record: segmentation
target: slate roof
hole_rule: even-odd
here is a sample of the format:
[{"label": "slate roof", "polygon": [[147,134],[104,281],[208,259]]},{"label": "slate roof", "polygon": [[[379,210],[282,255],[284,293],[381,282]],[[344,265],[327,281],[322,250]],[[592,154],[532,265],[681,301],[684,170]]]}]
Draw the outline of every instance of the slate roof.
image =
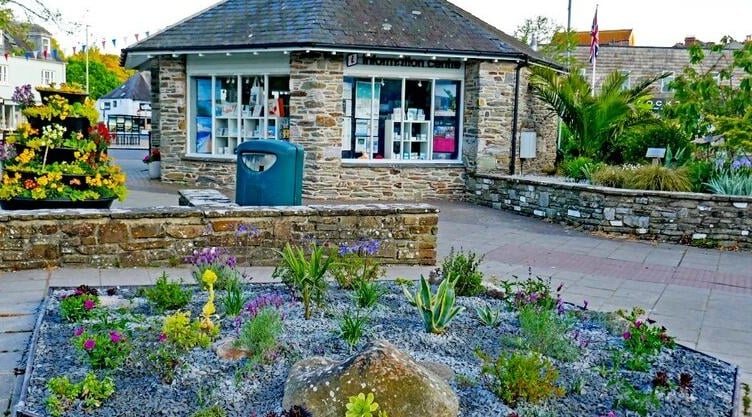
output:
[{"label": "slate roof", "polygon": [[545,58],[518,40],[445,0],[225,0],[146,39],[123,51],[123,62],[130,51],[155,52],[164,51],[291,47],[328,47],[399,51],[419,53],[435,53],[468,54],[493,57],[528,57],[535,61],[548,62]]},{"label": "slate roof", "polygon": [[142,71],[136,73],[130,77],[122,84],[107,94],[99,98],[102,99],[131,99],[135,101],[142,101],[151,102],[151,75],[149,71]]}]

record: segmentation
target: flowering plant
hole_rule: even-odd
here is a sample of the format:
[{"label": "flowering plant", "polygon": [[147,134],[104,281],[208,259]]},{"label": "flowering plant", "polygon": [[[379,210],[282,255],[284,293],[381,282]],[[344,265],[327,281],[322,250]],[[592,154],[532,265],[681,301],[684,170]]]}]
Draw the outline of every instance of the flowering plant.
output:
[{"label": "flowering plant", "polygon": [[11,100],[19,104],[22,110],[28,107],[35,105],[35,97],[30,84],[26,84],[24,85],[15,87]]},{"label": "flowering plant", "polygon": [[154,148],[153,150],[144,157],[142,161],[147,164],[154,162],[161,161],[161,154],[158,148]]},{"label": "flowering plant", "polygon": [[204,248],[200,250],[194,250],[193,254],[185,258],[185,262],[192,264],[196,268],[192,273],[197,282],[205,288],[207,288],[203,281],[203,275],[206,270],[212,270],[217,276],[216,282],[213,283],[214,288],[218,290],[225,289],[227,280],[231,277],[238,277],[239,273],[236,268],[237,262],[235,256],[230,256],[228,251],[222,248],[213,247],[209,248]]},{"label": "flowering plant", "polygon": [[653,358],[659,354],[663,347],[669,348],[673,348],[674,343],[674,339],[668,335],[665,327],[655,325],[655,321],[649,318],[643,319],[639,317],[644,314],[644,310],[636,307],[628,313],[622,310],[617,311],[618,315],[628,321],[628,328],[621,334],[625,347],[631,356],[626,363],[627,368],[633,370],[644,371],[649,369],[649,363]]},{"label": "flowering plant", "polygon": [[59,304],[61,317],[66,321],[73,322],[92,317],[95,309],[99,303],[98,295],[85,292],[83,289],[77,288],[74,293],[66,295],[61,299]]},{"label": "flowering plant", "polygon": [[107,150],[111,142],[111,135],[107,127],[104,122],[100,122],[95,125],[89,128],[89,141],[93,142],[96,146],[96,150],[101,152]]},{"label": "flowering plant", "polygon": [[373,239],[361,239],[352,244],[343,243],[339,245],[337,256],[330,266],[329,271],[341,288],[352,288],[356,283],[363,282],[371,282],[383,276],[384,272],[379,263],[374,257],[378,253],[381,243],[380,241]]},{"label": "flowering plant", "polygon": [[281,308],[284,303],[284,299],[278,294],[263,294],[258,296],[246,303],[238,316],[234,318],[233,325],[238,332],[244,323],[254,318],[263,308],[275,308],[281,311]]},{"label": "flowering plant", "polygon": [[125,335],[117,330],[110,330],[95,332],[90,332],[83,328],[77,328],[74,332],[74,342],[77,348],[84,352],[91,366],[96,369],[109,368],[109,369],[116,368],[124,362],[130,353],[130,346]]}]

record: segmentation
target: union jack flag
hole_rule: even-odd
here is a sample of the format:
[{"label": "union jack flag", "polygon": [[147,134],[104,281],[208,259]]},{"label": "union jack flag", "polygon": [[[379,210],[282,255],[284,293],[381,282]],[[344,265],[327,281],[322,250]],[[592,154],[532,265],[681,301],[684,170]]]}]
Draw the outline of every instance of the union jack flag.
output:
[{"label": "union jack flag", "polygon": [[599,29],[597,19],[598,10],[596,6],[596,9],[592,24],[590,35],[591,36],[590,49],[590,55],[589,62],[592,63],[596,60],[599,50]]}]

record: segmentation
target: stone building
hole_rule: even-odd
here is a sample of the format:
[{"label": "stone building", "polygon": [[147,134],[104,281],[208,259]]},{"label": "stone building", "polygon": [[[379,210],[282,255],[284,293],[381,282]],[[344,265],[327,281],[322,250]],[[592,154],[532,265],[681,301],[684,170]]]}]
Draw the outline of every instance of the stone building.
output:
[{"label": "stone building", "polygon": [[235,147],[243,141],[261,138],[288,140],[301,144],[305,149],[304,196],[313,199],[381,199],[462,198],[467,174],[537,172],[554,164],[556,141],[556,121],[530,93],[527,84],[531,65],[555,66],[530,48],[445,0],[368,1],[364,0],[310,0],[269,2],[257,0],[228,0],[182,21],[122,51],[122,63],[130,68],[149,69],[152,74],[152,134],[162,150],[162,180],[233,188],[235,180]]}]

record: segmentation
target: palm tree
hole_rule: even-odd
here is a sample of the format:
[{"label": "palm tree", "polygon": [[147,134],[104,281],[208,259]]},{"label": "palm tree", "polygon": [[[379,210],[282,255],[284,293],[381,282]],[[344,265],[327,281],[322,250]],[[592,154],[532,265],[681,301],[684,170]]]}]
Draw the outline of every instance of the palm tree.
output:
[{"label": "palm tree", "polygon": [[535,67],[532,70],[531,84],[534,95],[548,105],[553,113],[559,116],[572,137],[572,141],[564,151],[573,156],[584,156],[602,161],[608,159],[610,147],[622,133],[635,126],[656,123],[660,120],[653,114],[647,101],[651,96],[649,88],[655,82],[671,74],[665,73],[642,80],[632,87],[625,87],[628,75],[617,71],[610,73],[605,79],[599,92],[594,94],[589,83],[580,72],[574,70],[568,74],[562,74],[547,68]]}]

